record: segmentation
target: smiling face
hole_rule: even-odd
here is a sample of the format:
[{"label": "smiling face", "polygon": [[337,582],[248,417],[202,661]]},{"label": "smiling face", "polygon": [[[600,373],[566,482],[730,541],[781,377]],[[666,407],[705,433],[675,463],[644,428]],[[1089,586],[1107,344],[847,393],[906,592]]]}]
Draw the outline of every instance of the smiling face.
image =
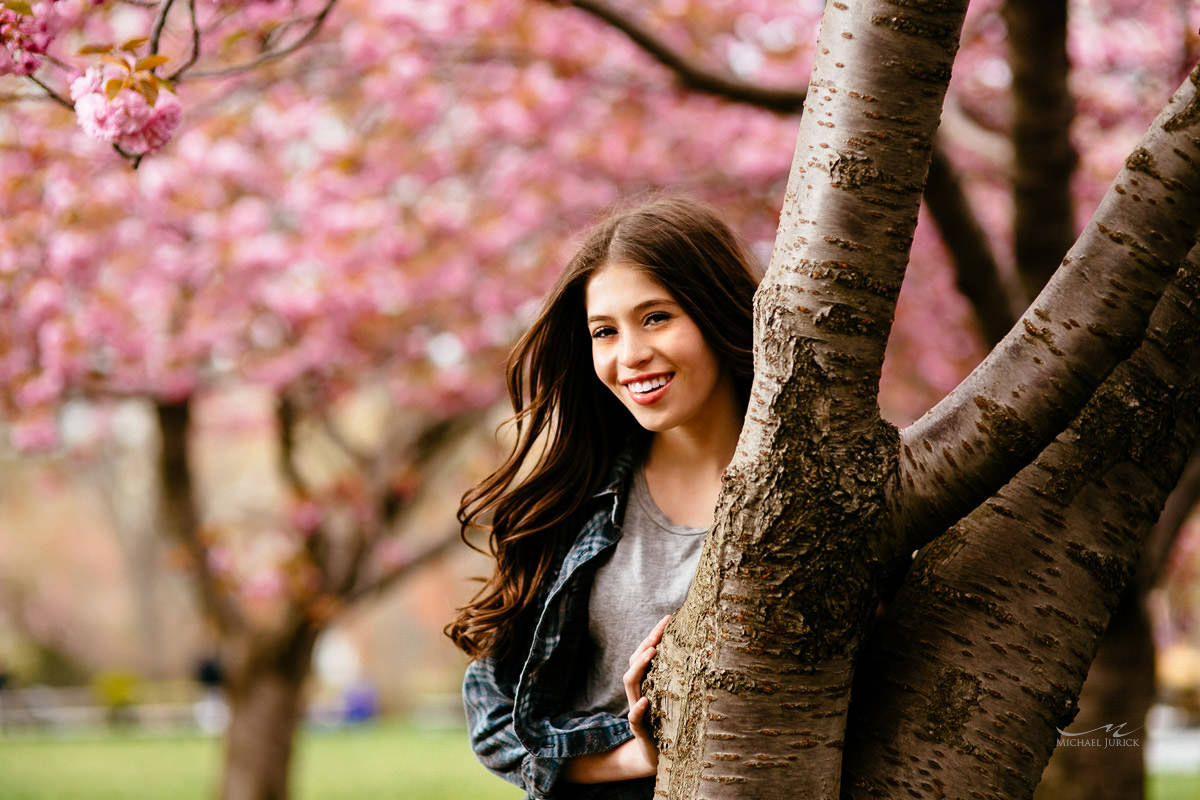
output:
[{"label": "smiling face", "polygon": [[643,270],[624,264],[609,264],[593,274],[586,287],[586,313],[595,373],[644,428],[657,433],[681,428],[702,435],[720,415],[727,415],[736,405],[734,386],[698,327],[667,290]]}]

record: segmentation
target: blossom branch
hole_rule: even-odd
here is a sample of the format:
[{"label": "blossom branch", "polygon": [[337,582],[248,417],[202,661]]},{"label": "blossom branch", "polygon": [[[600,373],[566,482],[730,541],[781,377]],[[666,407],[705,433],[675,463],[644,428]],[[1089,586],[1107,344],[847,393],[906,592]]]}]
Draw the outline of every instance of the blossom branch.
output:
[{"label": "blossom branch", "polygon": [[159,45],[162,33],[169,13],[174,4],[175,0],[163,0],[161,6],[152,26],[150,41],[150,54],[157,54],[159,51]]},{"label": "blossom branch", "polygon": [[74,106],[72,102],[56,92],[51,88],[33,75],[24,76],[43,90],[48,98],[58,103],[68,109],[74,112]]},{"label": "blossom branch", "polygon": [[184,73],[196,63],[199,57],[201,48],[201,34],[196,14],[195,0],[188,0],[188,4],[191,32],[191,49],[188,59],[176,70],[169,76],[168,80],[175,82],[181,79]]},{"label": "blossom branch", "polygon": [[331,11],[336,4],[338,0],[327,0],[325,6],[311,18],[311,24],[304,34],[290,45],[274,50],[268,50],[256,58],[239,65],[221,69],[198,72],[191,75],[192,79],[204,79],[225,77],[248,71],[280,59],[294,52],[309,43],[317,35]]},{"label": "blossom branch", "polygon": [[807,90],[799,89],[767,87],[734,79],[696,64],[676,51],[671,46],[621,11],[613,8],[601,0],[571,0],[570,5],[593,16],[620,31],[650,55],[675,73],[685,85],[706,93],[784,113],[797,113],[802,109]]}]

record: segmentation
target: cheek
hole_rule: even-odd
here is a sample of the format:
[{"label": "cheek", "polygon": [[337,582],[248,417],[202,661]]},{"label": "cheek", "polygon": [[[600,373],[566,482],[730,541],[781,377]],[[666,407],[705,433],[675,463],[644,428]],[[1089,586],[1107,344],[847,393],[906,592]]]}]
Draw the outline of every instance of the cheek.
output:
[{"label": "cheek", "polygon": [[720,363],[715,353],[704,340],[697,330],[693,335],[688,337],[686,348],[686,360],[696,371],[706,374],[710,373],[715,374],[720,371]]},{"label": "cheek", "polygon": [[592,351],[592,360],[594,372],[601,381],[606,382],[609,380],[608,374],[611,358],[608,358],[603,350],[593,346]]}]

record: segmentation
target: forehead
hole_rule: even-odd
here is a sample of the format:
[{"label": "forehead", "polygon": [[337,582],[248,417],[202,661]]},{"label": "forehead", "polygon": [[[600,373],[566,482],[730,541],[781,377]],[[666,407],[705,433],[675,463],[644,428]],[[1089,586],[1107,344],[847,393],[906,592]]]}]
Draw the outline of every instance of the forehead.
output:
[{"label": "forehead", "polygon": [[669,291],[646,270],[627,264],[618,263],[605,266],[591,276],[586,285],[585,306],[589,316],[614,314],[653,301],[673,303],[674,299]]}]

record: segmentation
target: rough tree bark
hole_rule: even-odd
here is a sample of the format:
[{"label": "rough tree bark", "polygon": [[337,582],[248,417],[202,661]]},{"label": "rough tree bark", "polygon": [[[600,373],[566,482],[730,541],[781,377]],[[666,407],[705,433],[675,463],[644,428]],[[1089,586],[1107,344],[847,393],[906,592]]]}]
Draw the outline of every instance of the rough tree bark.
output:
[{"label": "rough tree bark", "polygon": [[[846,770],[853,778],[848,795],[867,798],[881,791],[903,791],[911,797],[1021,798],[1031,796],[1060,734],[1076,715],[1076,702],[1099,642],[1137,566],[1142,544],[1196,441],[1200,375],[1200,249],[1156,309],[1151,330],[1139,350],[1112,373],[1069,428],[998,493],[922,550],[862,663]],[[1136,720],[1108,719],[1099,724],[1127,722],[1127,731],[1138,728]]]},{"label": "rough tree bark", "polygon": [[[1109,623],[1089,670],[1078,700],[1079,712],[1070,728],[1074,732],[1092,731],[1107,725],[1121,725],[1145,744],[1144,718],[1155,697],[1155,653],[1151,631],[1140,587],[1134,585],[1127,589]],[[1141,800],[1145,793],[1144,751],[1142,747],[1067,747],[1056,747],[1037,787],[1034,800]]]},{"label": "rough tree bark", "polygon": [[[1184,521],[1200,496],[1200,448],[1194,448],[1191,457],[1146,542],[1135,579],[1129,584],[1097,650],[1079,699],[1080,712],[1071,727],[1075,731],[1093,730],[1102,725],[1125,723],[1128,730],[1141,727],[1156,696],[1155,650],[1145,598],[1161,573]],[[1145,760],[1141,748],[1060,747],[1052,755],[1035,794],[1036,800],[1137,800],[1145,795]]]},{"label": "rough tree bark", "polygon": [[856,649],[875,605],[880,578],[893,553],[886,488],[896,471],[899,449],[897,431],[880,419],[876,402],[879,368],[911,241],[933,140],[966,3],[953,2],[907,5],[838,2],[827,6],[773,259],[755,300],[756,374],[748,414],[692,589],[667,631],[648,680],[661,753],[657,792],[669,798],[752,798],[837,797],[846,714]]},{"label": "rough tree bark", "polygon": [[[984,713],[988,725],[1026,728],[1020,742],[982,730],[983,742],[952,759],[952,796],[1029,796],[1053,745],[1055,724],[1069,721],[1083,676],[1114,599],[1104,593],[1122,587],[1139,517],[1158,512],[1154,502],[1123,494],[1127,513],[1090,495],[1080,508],[1044,489],[1047,524],[1059,524],[1069,505],[1068,537],[1054,554],[1037,535],[1009,561],[975,561],[964,571],[970,583],[986,568],[1015,588],[999,599],[956,587],[950,591],[964,620],[974,608],[979,626],[948,637],[926,667],[916,635],[897,645],[914,664],[912,680],[890,680],[882,693],[892,706],[918,700],[943,712],[934,725],[897,731],[878,716],[851,734],[854,760],[843,764],[848,700],[855,659],[884,575],[900,553],[920,545],[994,493],[1073,418],[1098,385],[1142,340],[1147,318],[1193,241],[1200,217],[1198,72],[1187,82],[1129,160],[1094,219],[1027,316],[963,385],[900,436],[880,420],[875,402],[878,366],[911,237],[916,207],[963,9],[962,3],[829,3],[772,264],[756,299],[757,375],[748,415],[693,588],[666,634],[646,685],[662,754],[657,792],[664,797],[831,797],[846,793],[924,789],[938,754],[916,764],[895,756],[925,737],[964,737],[972,714]],[[1055,661],[1053,684],[1005,704],[983,691],[982,660],[963,667],[987,642],[987,624],[998,619],[1035,642],[995,643],[1025,669],[1057,640],[1076,649]],[[1179,389],[1158,376],[1150,394],[1105,390],[1082,419],[1095,422],[1133,396],[1143,403],[1142,452],[1173,440],[1171,408]],[[1128,515],[1119,556],[1105,551],[1104,528],[1085,534],[1096,508]],[[932,579],[911,592],[913,607],[949,607]],[[1061,454],[1036,469],[1080,473],[1079,454]],[[976,537],[991,546],[1013,532],[994,522]],[[1006,524],[1012,509],[1001,497],[986,509]],[[1164,495],[1174,477],[1156,466],[1153,487]],[[1024,556],[1037,559],[1046,575],[1028,576]],[[1057,583],[1079,594],[1046,602]],[[1068,619],[1088,619],[1090,626],[1060,630]],[[1178,435],[1187,438],[1193,423],[1180,417]],[[936,573],[935,547],[925,562]]]}]

